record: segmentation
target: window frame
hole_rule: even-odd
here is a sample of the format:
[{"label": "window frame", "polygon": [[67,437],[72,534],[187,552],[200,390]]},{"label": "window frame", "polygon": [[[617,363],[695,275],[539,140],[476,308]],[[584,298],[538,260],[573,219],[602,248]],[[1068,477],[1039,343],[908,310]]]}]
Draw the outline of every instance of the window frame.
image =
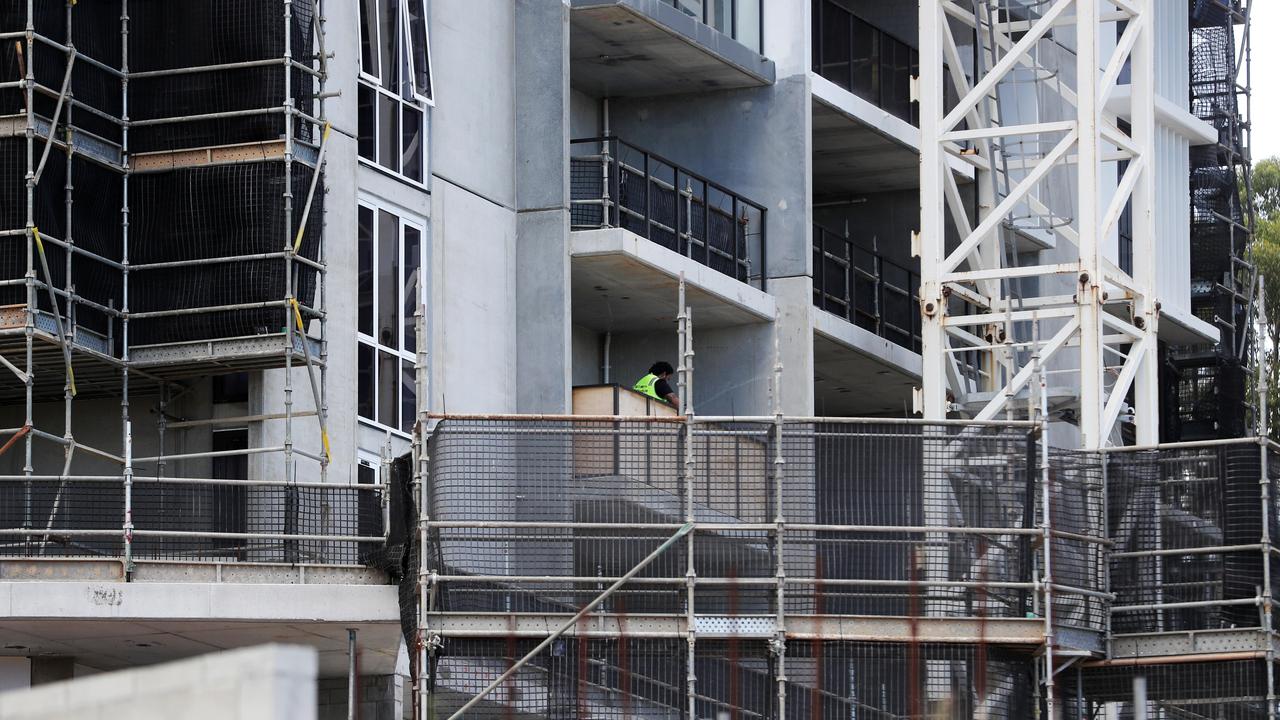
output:
[{"label": "window frame", "polygon": [[[404,22],[404,32],[402,37],[408,56],[408,61],[415,99],[429,107],[435,108],[434,95],[435,85],[431,53],[430,32],[430,19],[427,13],[426,0],[401,0],[401,5]],[[421,93],[417,83],[417,68],[414,60],[413,41],[409,8],[410,3],[416,3],[423,18],[424,32],[424,55],[427,66],[426,70],[427,80],[430,87],[430,95],[425,95]]]},{"label": "window frame", "polygon": [[[366,346],[373,351],[372,388],[373,419],[362,415],[357,400],[357,418],[359,423],[406,438],[411,436],[410,432],[383,423],[376,419],[381,413],[379,386],[381,370],[380,353],[391,355],[397,359],[395,385],[395,417],[403,424],[406,418],[401,417],[404,401],[402,375],[404,362],[416,367],[418,350],[429,338],[415,338],[415,351],[406,350],[406,324],[403,314],[406,298],[405,287],[406,267],[404,263],[406,227],[418,231],[417,298],[418,305],[426,301],[426,253],[429,240],[427,219],[393,203],[362,193],[357,197],[357,215],[363,208],[373,212],[372,235],[372,292],[373,336],[360,330],[360,304],[358,295],[356,304],[357,378],[361,372],[359,347]],[[377,266],[382,240],[379,220],[379,212],[387,212],[397,218],[396,257],[399,263],[399,275],[396,280],[396,326],[397,348],[382,345],[377,337],[381,295],[378,279]]]},{"label": "window frame", "polygon": [[379,13],[379,8],[377,0],[357,0],[354,4],[355,22],[358,32],[358,41],[363,47],[365,29],[362,19],[362,11],[369,3],[373,19],[373,26],[378,35],[373,41],[371,45],[374,66],[378,71],[377,75],[366,72],[363,63],[363,49],[361,53],[358,74],[359,78],[367,80],[376,85],[381,85],[381,23]]},{"label": "window frame", "polygon": [[[430,46],[430,23],[425,0],[399,0],[396,26],[396,47],[400,57],[392,59],[401,68],[407,70],[413,98],[408,99],[401,93],[405,79],[401,77],[401,87],[388,88],[381,77],[383,59],[381,54],[383,38],[383,21],[378,0],[357,0],[355,12],[361,44],[364,39],[364,29],[360,22],[361,8],[370,5],[378,35],[373,52],[379,76],[364,71],[362,54],[358,74],[357,103],[361,88],[366,87],[373,91],[372,123],[373,159],[357,154],[360,163],[390,175],[419,188],[427,188],[429,108],[435,108],[434,93],[435,85]],[[424,55],[427,65],[427,77],[431,87],[431,95],[423,95],[418,87],[410,24],[409,5],[416,2],[423,18],[425,42]],[[395,102],[399,116],[396,123],[395,153],[396,167],[388,167],[380,162],[382,134],[383,103],[379,101],[391,100]],[[417,112],[419,117],[419,143],[421,147],[415,177],[406,172],[403,164],[405,152],[405,116],[408,111]]]}]

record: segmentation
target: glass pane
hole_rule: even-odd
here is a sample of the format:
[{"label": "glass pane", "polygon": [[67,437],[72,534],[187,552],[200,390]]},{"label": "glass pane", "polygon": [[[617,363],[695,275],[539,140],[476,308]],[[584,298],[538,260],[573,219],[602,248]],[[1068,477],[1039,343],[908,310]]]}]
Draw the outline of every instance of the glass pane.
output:
[{"label": "glass pane", "polygon": [[401,15],[399,0],[377,0],[379,10],[381,77],[383,87],[394,91],[398,86],[399,79],[397,71],[399,66],[397,49],[400,44],[397,42]]},{"label": "glass pane", "polygon": [[402,132],[402,160],[403,174],[410,179],[421,182],[423,178],[423,113],[413,106],[404,103],[403,107]]},{"label": "glass pane", "polygon": [[412,352],[417,352],[415,325],[415,316],[421,296],[420,279],[421,233],[418,229],[406,226],[404,230],[404,258],[403,307],[402,315],[404,331],[404,350]]},{"label": "glass pane", "polygon": [[376,98],[377,92],[371,87],[361,83],[358,87],[358,148],[360,157],[377,162],[377,137]]},{"label": "glass pane", "polygon": [[686,14],[701,21],[703,17],[703,10],[704,0],[672,0],[672,3],[680,10]]},{"label": "glass pane", "polygon": [[359,342],[358,347],[358,416],[372,421],[376,419],[374,408],[374,382],[375,372],[373,347]]},{"label": "glass pane", "polygon": [[358,216],[358,331],[373,337],[374,315],[374,284],[373,269],[374,237],[373,218],[374,212],[371,208],[360,206]]},{"label": "glass pane", "polygon": [[424,4],[424,0],[407,0],[409,17],[409,36],[411,47],[415,86],[418,94],[431,100],[432,95],[428,28]]},{"label": "glass pane", "polygon": [[397,418],[399,407],[397,400],[397,390],[399,371],[397,357],[389,353],[378,352],[378,422],[389,427],[398,427]]},{"label": "glass pane", "polygon": [[723,34],[733,36],[732,0],[707,0],[707,24]]},{"label": "glass pane", "polygon": [[404,432],[411,432],[416,413],[416,401],[415,368],[413,363],[402,359],[401,392],[401,418],[400,429]]},{"label": "glass pane", "polygon": [[734,10],[736,17],[736,39],[744,45],[759,53],[763,52],[762,45],[761,20],[760,14],[761,6],[761,0],[736,0]]},{"label": "glass pane", "polygon": [[846,88],[850,88],[850,65],[851,59],[850,36],[850,16],[846,11],[831,3],[825,3],[822,7],[822,23],[821,52],[819,74],[836,84]]},{"label": "glass pane", "polygon": [[411,58],[407,35],[406,20],[403,7],[399,19],[400,23],[397,36],[399,52],[398,72],[399,78],[398,91],[402,99],[410,102],[415,101],[413,69],[410,63]]},{"label": "glass pane", "polygon": [[394,349],[399,349],[398,299],[400,279],[399,268],[399,249],[400,225],[398,217],[380,209],[379,214],[376,287],[377,291],[377,340],[383,346]]},{"label": "glass pane", "polygon": [[363,71],[376,77],[380,70],[376,54],[378,47],[377,41],[378,37],[375,0],[360,0],[360,22],[361,66]]},{"label": "glass pane", "polygon": [[380,165],[395,172],[400,172],[400,103],[397,98],[381,93],[377,93],[378,100],[379,120],[377,137],[378,147],[378,161]]},{"label": "glass pane", "polygon": [[872,102],[879,102],[877,87],[879,68],[879,57],[881,34],[872,26],[855,17],[851,19],[850,54],[850,82],[848,86],[851,91]]}]

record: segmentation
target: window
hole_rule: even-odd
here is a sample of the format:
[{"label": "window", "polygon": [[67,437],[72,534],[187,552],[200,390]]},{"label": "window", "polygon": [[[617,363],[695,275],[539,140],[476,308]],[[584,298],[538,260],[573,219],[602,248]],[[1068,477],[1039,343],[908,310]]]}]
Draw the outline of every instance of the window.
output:
[{"label": "window", "polygon": [[425,0],[360,0],[358,26],[360,31],[361,67],[358,95],[358,150],[362,158],[416,182],[423,182],[426,134],[425,107],[433,102],[433,81]]},{"label": "window", "polygon": [[423,246],[423,224],[405,219],[397,212],[362,201],[358,211],[358,413],[363,419],[408,433],[415,419],[416,395],[414,367],[418,341],[415,329],[415,314],[424,292],[420,281]]}]

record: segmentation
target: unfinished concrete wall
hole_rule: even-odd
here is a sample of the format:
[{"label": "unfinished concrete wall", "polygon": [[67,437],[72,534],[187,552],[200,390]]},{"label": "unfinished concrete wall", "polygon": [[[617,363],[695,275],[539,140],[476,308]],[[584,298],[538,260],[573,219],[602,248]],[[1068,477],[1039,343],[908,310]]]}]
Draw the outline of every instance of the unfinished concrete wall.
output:
[{"label": "unfinished concrete wall", "polygon": [[317,655],[314,649],[282,645],[269,645],[248,649],[218,653],[152,667],[126,670],[0,694],[0,716],[10,720],[52,720],[73,717],[87,720],[126,717],[136,720],[166,720],[179,717],[189,720],[315,720],[317,707],[316,692]]}]

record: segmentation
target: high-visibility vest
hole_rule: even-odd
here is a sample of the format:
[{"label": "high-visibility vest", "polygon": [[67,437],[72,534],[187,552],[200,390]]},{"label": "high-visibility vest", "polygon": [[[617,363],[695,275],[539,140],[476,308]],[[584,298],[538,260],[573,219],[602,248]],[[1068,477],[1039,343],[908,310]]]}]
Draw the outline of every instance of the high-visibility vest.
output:
[{"label": "high-visibility vest", "polygon": [[657,394],[656,387],[659,378],[656,374],[649,373],[642,377],[633,387],[635,391],[659,400],[666,400]]}]

